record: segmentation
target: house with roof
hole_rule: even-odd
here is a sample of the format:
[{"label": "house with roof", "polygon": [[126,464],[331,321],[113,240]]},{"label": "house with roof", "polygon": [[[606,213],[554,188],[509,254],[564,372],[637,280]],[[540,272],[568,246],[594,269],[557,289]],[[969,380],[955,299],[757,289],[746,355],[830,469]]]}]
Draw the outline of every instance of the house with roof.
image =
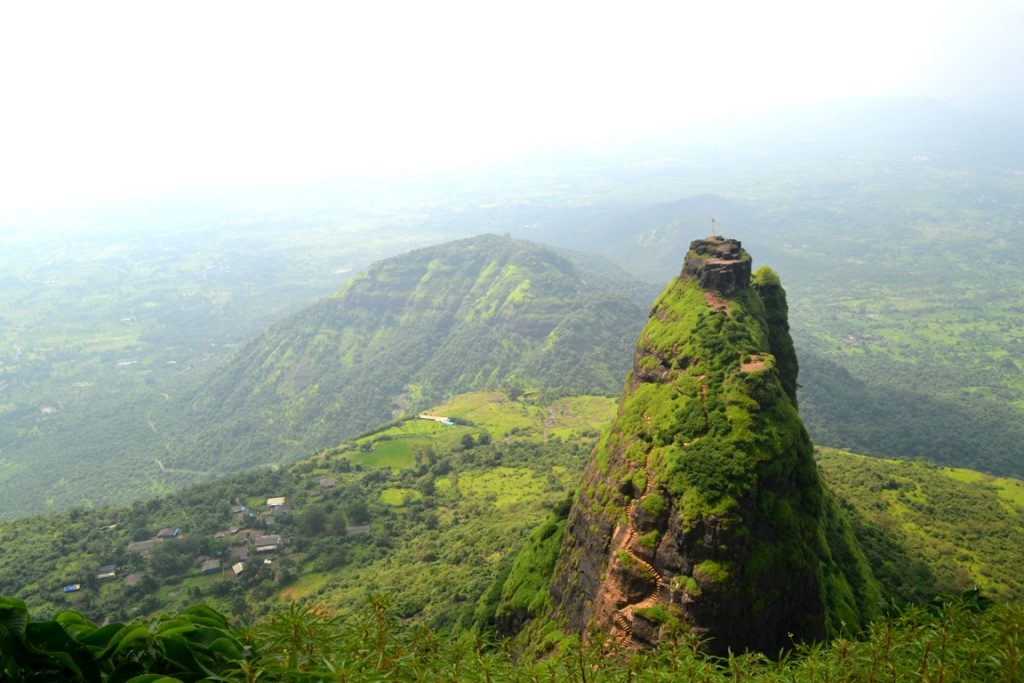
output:
[{"label": "house with roof", "polygon": [[237,562],[231,566],[232,575],[236,576],[240,575],[244,570],[245,566],[243,562]]},{"label": "house with roof", "polygon": [[250,551],[248,545],[237,545],[230,548],[228,552],[228,556],[229,560],[233,560],[240,561],[248,559]]},{"label": "house with roof", "polygon": [[157,538],[161,540],[171,539],[178,537],[181,531],[180,528],[172,528],[168,527],[160,530],[157,534]]},{"label": "house with roof", "polygon": [[95,577],[99,581],[111,580],[117,577],[118,566],[111,564],[105,565],[99,568],[98,572]]},{"label": "house with roof", "polygon": [[200,568],[200,575],[210,575],[220,573],[222,569],[220,560],[216,559],[210,559],[203,562]]},{"label": "house with roof", "polygon": [[277,551],[283,543],[283,538],[279,535],[268,535],[264,536],[258,537],[254,540],[255,552],[260,553],[264,553]]},{"label": "house with roof", "polygon": [[337,484],[336,478],[332,477],[328,477],[320,479],[319,483],[320,489],[332,489],[336,488]]},{"label": "house with roof", "polygon": [[149,539],[147,540],[130,542],[126,548],[126,551],[130,553],[137,553],[146,556],[160,541],[157,539]]}]

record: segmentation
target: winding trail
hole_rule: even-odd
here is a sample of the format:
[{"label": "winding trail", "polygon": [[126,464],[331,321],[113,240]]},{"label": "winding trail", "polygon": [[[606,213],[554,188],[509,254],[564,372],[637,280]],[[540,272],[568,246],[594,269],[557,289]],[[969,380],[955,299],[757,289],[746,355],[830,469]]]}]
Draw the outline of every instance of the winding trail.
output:
[{"label": "winding trail", "polygon": [[650,454],[646,454],[645,471],[646,483],[644,492],[640,497],[632,500],[626,508],[627,524],[627,534],[619,549],[624,551],[630,556],[631,561],[647,569],[653,579],[654,587],[642,600],[627,605],[617,610],[613,616],[613,621],[618,628],[622,639],[628,641],[631,635],[634,610],[654,606],[658,601],[665,583],[661,574],[649,563],[636,554],[635,547],[637,532],[632,519],[636,505],[651,492],[653,485],[653,472],[650,465]]},{"label": "winding trail", "polygon": [[[630,501],[626,508],[627,526],[627,534],[619,548],[628,554],[632,562],[646,568],[653,580],[654,586],[646,596],[637,602],[628,604],[614,612],[613,621],[619,631],[617,635],[625,643],[631,642],[633,620],[635,610],[651,607],[658,603],[666,583],[662,575],[648,562],[636,554],[635,549],[637,533],[633,520],[633,514],[637,504],[652,492],[654,475],[650,462],[651,454],[647,453],[645,459],[645,488],[641,496]],[[705,374],[697,377],[701,387],[700,395],[703,406],[704,415],[708,430],[710,430],[710,418],[707,411],[707,395],[708,391]],[[704,437],[698,436],[690,441],[684,443],[684,447],[689,446]],[[649,424],[651,416],[645,415],[644,419]]]}]

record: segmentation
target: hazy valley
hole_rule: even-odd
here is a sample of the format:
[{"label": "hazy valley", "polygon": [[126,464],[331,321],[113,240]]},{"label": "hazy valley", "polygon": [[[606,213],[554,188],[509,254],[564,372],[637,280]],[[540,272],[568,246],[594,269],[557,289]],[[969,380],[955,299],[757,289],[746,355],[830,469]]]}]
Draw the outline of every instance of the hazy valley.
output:
[{"label": "hazy valley", "polygon": [[[1020,619],[1024,444],[1024,292],[1020,278],[1024,184],[1017,162],[925,138],[829,146],[807,155],[752,147],[602,160],[571,170],[553,159],[548,174],[526,180],[514,167],[487,179],[412,187],[385,209],[365,197],[345,197],[306,220],[286,211],[257,219],[205,206],[212,224],[182,230],[171,214],[166,229],[132,237],[136,214],[121,215],[101,242],[22,236],[5,237],[0,365],[0,513],[0,593],[23,601],[36,620],[69,608],[98,624],[156,617],[202,602],[239,623],[271,624],[286,611],[312,631],[386,618],[392,647],[424,625],[459,649],[458,634],[512,643],[553,666],[593,643],[584,624],[594,620],[624,647],[661,640],[659,651],[697,667],[716,639],[775,655],[786,630],[755,642],[693,619],[741,595],[752,611],[726,621],[749,626],[799,586],[812,586],[794,607],[807,628],[788,637],[806,661],[844,667],[839,649],[808,655],[799,642],[854,639],[877,656],[883,626],[912,642],[902,618],[943,595],[962,652],[950,650],[938,664],[969,667],[990,644],[1004,662]],[[713,231],[740,238],[753,257],[757,293],[705,297],[678,275],[690,241]],[[564,580],[581,555],[620,578],[592,601]],[[704,542],[679,541],[687,560],[665,560],[664,544],[703,525],[725,554],[696,559]],[[568,549],[588,532],[627,541],[599,562],[585,553],[620,542],[583,540],[584,551]],[[675,464],[659,449],[692,447],[699,464]],[[920,657],[916,646],[885,653],[895,670]],[[616,595],[628,596],[586,618],[573,611]],[[745,534],[760,540],[750,557],[729,556]],[[631,395],[644,382],[667,386],[661,399]],[[234,643],[233,626],[192,613]],[[718,409],[694,418],[702,391]],[[779,275],[789,297],[763,292],[778,283],[765,262]],[[661,508],[652,485],[679,498]],[[736,512],[753,501],[765,522]],[[440,661],[420,651],[425,671]],[[346,658],[352,644],[325,649]],[[164,643],[155,625],[147,642]]]}]

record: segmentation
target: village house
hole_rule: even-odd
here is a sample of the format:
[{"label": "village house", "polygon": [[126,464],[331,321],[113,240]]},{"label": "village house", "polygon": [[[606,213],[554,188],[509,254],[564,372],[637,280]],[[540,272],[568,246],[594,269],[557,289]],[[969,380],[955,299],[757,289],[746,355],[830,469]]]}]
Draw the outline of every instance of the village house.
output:
[{"label": "village house", "polygon": [[219,559],[210,559],[203,562],[200,568],[200,575],[209,575],[221,572],[221,565]]},{"label": "village house", "polygon": [[282,537],[278,535],[267,535],[265,536],[257,537],[254,543],[256,552],[258,553],[273,552],[278,550],[283,543]]},{"label": "village house", "polygon": [[176,538],[180,533],[181,530],[178,528],[172,528],[168,527],[160,530],[157,534],[157,538],[161,540]]},{"label": "village house", "polygon": [[337,483],[336,478],[332,477],[329,477],[320,479],[319,485],[321,489],[332,489],[336,487]]},{"label": "village house", "polygon": [[234,576],[240,575],[244,570],[245,566],[243,562],[237,562],[231,566],[231,570]]},{"label": "village house", "polygon": [[99,581],[111,580],[116,578],[118,566],[112,564],[110,565],[105,565],[99,568],[98,572],[95,577]]},{"label": "village house", "polygon": [[147,540],[130,542],[126,548],[126,551],[132,553],[137,553],[145,556],[161,541],[157,539],[149,539]]}]

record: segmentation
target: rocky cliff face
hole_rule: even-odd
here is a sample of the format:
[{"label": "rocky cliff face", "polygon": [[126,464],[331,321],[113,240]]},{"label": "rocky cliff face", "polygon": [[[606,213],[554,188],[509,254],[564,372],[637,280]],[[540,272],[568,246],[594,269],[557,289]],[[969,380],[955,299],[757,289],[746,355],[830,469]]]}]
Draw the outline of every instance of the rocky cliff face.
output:
[{"label": "rocky cliff face", "polygon": [[[785,294],[775,274],[766,268],[751,275],[751,259],[736,240],[713,237],[692,242],[681,273],[659,297],[638,340],[632,368],[615,422],[591,458],[569,518],[550,587],[555,609],[569,628],[582,632],[604,630],[632,643],[654,644],[669,630],[685,630],[705,636],[705,648],[716,653],[749,649],[773,654],[797,641],[823,638],[840,617],[855,629],[869,609],[854,593],[871,592],[872,580],[861,555],[823,495],[809,439],[796,411],[796,359],[787,328]],[[836,566],[829,540],[844,546],[840,555],[856,566]]]},{"label": "rocky cliff face", "polygon": [[685,259],[681,277],[695,279],[702,289],[715,292],[727,297],[732,296],[749,285],[751,274],[751,257],[742,249],[740,241],[714,236],[706,239],[692,242]]}]

